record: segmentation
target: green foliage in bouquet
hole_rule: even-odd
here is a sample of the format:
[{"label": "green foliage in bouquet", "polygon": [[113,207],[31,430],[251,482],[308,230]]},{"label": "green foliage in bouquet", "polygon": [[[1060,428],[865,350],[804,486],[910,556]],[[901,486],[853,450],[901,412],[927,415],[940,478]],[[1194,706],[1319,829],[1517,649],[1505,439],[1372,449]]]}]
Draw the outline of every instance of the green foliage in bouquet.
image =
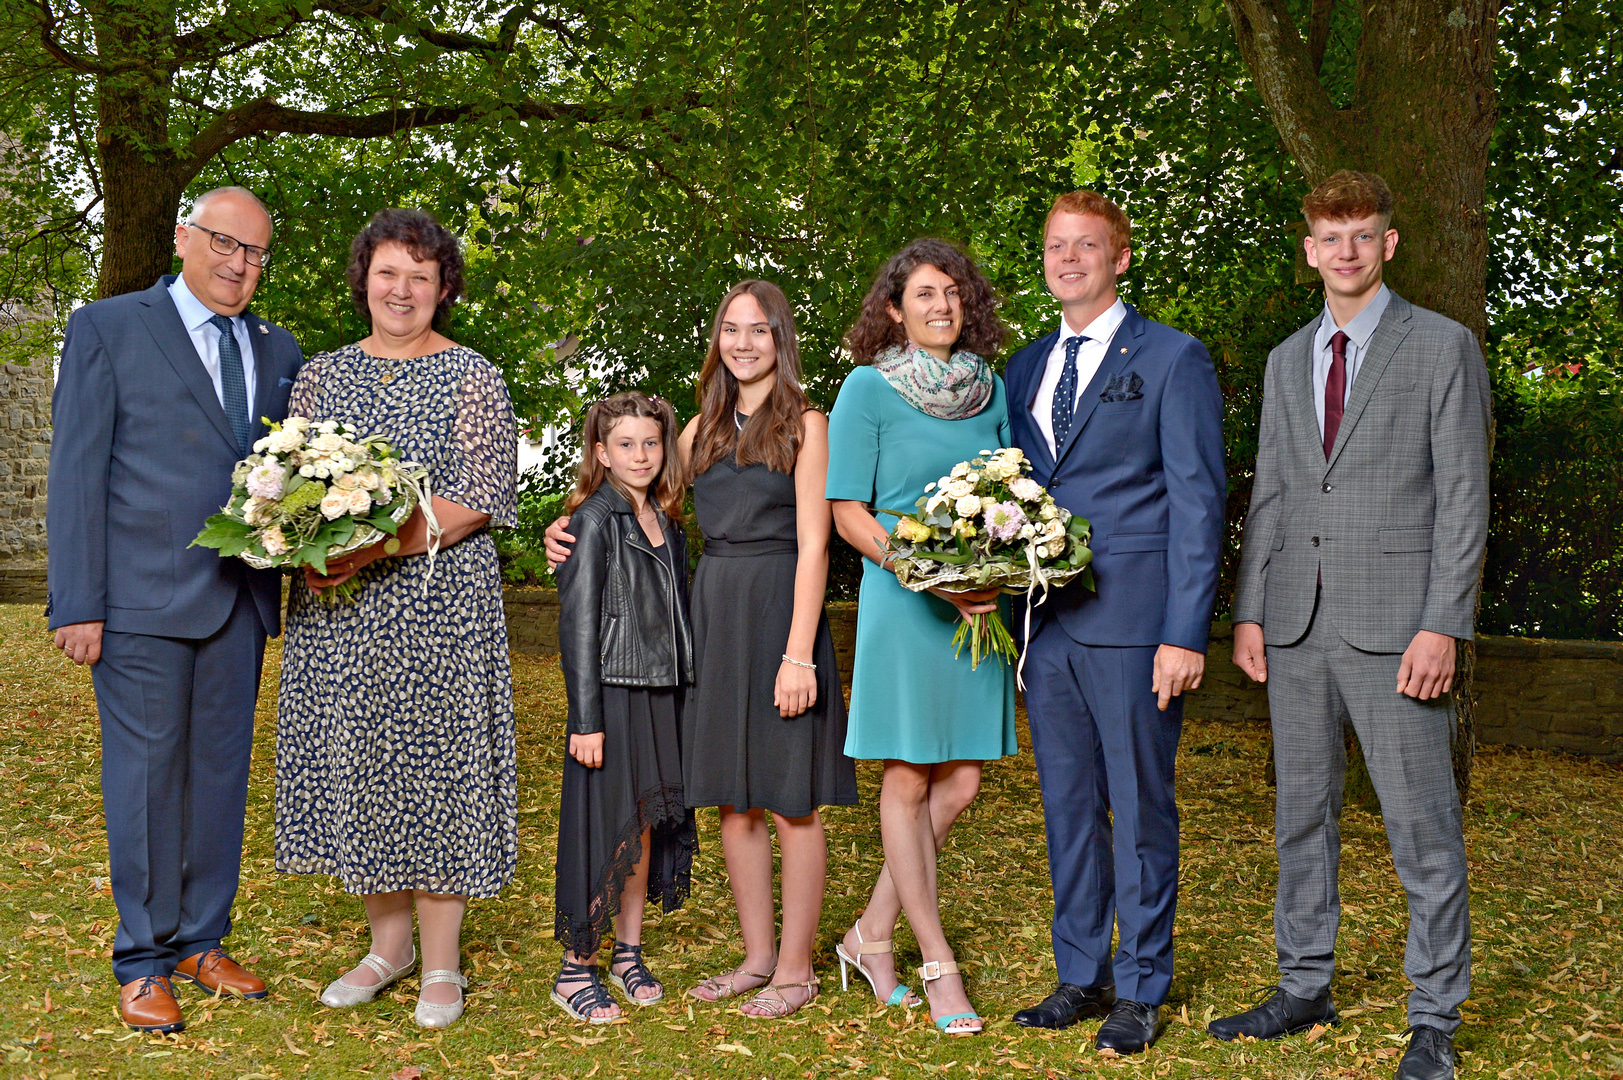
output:
[{"label": "green foliage in bouquet", "polygon": [[[1087,588],[1093,588],[1089,522],[1058,505],[1046,490],[1027,475],[1031,465],[1020,449],[983,450],[976,458],[955,465],[950,474],[927,486],[911,514],[884,510],[899,517],[886,544],[893,571],[902,585],[912,591],[943,589],[954,592],[975,592],[993,589],[1032,596],[1079,578]],[[962,622],[953,641],[958,655],[969,644],[973,669],[989,654],[1013,662],[1017,654],[1012,636],[1000,618],[991,613]]]},{"label": "green foliage in bouquet", "polygon": [[[383,436],[358,437],[351,427],[333,421],[313,422],[303,417],[290,417],[280,424],[267,422],[271,432],[255,444],[253,453],[234,468],[232,497],[220,513],[210,517],[191,545],[217,549],[222,557],[237,557],[257,568],[311,568],[325,576],[328,562],[385,539],[385,552],[398,551],[397,529],[424,498],[425,469],[407,460]],[[358,586],[353,579],[320,593],[327,601],[350,595]]]}]

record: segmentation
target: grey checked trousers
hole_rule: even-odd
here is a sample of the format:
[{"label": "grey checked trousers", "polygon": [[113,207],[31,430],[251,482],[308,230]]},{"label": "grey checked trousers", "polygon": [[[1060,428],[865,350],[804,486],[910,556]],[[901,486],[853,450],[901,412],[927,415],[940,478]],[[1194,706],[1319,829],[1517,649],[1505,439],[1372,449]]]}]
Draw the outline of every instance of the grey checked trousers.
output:
[{"label": "grey checked trousers", "polygon": [[1470,940],[1467,868],[1460,807],[1452,773],[1453,707],[1447,695],[1428,704],[1395,692],[1401,655],[1362,652],[1345,643],[1323,607],[1322,597],[1305,636],[1291,646],[1267,646],[1268,688],[1277,776],[1275,841],[1280,865],[1274,924],[1281,986],[1295,997],[1314,998],[1329,988],[1334,972],[1334,948],[1340,920],[1338,877],[1341,841],[1339,826],[1346,761],[1343,725],[1350,722],[1357,733],[1381,807],[1395,867],[1408,897],[1409,923],[1404,969],[1414,988],[1407,1007],[1409,1024],[1431,1026],[1452,1034],[1460,1024],[1458,1008],[1470,992]]}]

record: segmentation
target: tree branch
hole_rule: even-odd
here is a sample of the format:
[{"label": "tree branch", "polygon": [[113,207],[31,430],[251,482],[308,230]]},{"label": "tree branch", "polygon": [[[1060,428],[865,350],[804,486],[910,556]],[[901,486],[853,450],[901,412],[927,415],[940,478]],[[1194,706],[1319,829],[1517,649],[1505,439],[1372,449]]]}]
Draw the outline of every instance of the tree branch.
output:
[{"label": "tree branch", "polygon": [[576,36],[566,23],[550,18],[537,18],[531,4],[520,2],[503,15],[495,39],[451,31],[443,31],[409,19],[384,0],[318,0],[306,13],[294,3],[266,11],[261,19],[244,30],[241,23],[213,23],[176,38],[175,67],[222,57],[281,36],[319,11],[347,19],[371,19],[418,37],[447,52],[482,52],[504,57],[514,51],[520,29],[528,21],[549,29],[562,39],[571,40]]},{"label": "tree branch", "polygon": [[84,74],[100,74],[108,69],[97,59],[75,53],[65,47],[52,34],[59,22],[51,8],[49,0],[38,0],[39,39],[43,49],[65,67]]},{"label": "tree branch", "polygon": [[1316,76],[1322,72],[1323,63],[1329,40],[1334,4],[1334,0],[1313,0],[1310,17],[1308,40],[1308,53],[1313,72]]},{"label": "tree branch", "polygon": [[1346,156],[1341,117],[1313,69],[1308,48],[1292,20],[1286,0],[1225,0],[1240,51],[1286,148],[1311,183],[1317,183],[1343,164]]},{"label": "tree branch", "polygon": [[381,17],[386,9],[385,0],[317,0],[308,13],[300,11],[296,3],[266,9],[253,22],[211,23],[175,38],[175,49],[170,64],[174,68],[221,58],[279,37],[317,12],[327,12],[347,18]]},{"label": "tree branch", "polygon": [[192,139],[186,151],[186,183],[202,169],[213,156],[235,141],[256,135],[301,134],[363,139],[380,137],[414,129],[454,123],[485,112],[513,112],[518,118],[590,124],[616,118],[647,120],[665,109],[698,105],[700,98],[691,92],[672,104],[646,106],[631,113],[600,104],[534,101],[464,103],[389,109],[366,115],[288,109],[272,98],[263,97],[222,113]]}]

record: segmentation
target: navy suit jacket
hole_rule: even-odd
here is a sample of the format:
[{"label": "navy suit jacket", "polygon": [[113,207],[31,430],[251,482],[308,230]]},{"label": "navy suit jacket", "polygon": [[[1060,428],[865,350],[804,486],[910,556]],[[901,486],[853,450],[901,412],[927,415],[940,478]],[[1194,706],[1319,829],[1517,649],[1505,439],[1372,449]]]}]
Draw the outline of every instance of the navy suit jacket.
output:
[{"label": "navy suit jacket", "polygon": [[1013,441],[1033,463],[1033,475],[1063,507],[1090,520],[1096,593],[1075,582],[1052,592],[1032,613],[1033,631],[1046,619],[1056,619],[1078,644],[1102,646],[1172,645],[1205,652],[1219,569],[1226,498],[1221,394],[1209,353],[1196,338],[1144,318],[1130,304],[1097,372],[1079,396],[1069,437],[1053,454],[1030,410],[1059,329],[1023,348],[1010,359],[1005,373]]},{"label": "navy suit jacket", "polygon": [[[167,290],[174,277],[165,275],[153,288],[90,303],[69,318],[53,400],[53,437],[47,490],[49,627],[104,619],[108,631],[194,639],[210,636],[225,624],[246,580],[268,635],[280,632],[279,572],[255,570],[212,549],[188,547],[207,519],[229,502],[232,470],[241,455],[210,378]],[[292,384],[304,358],[290,333],[245,313],[254,352],[256,388],[251,417],[253,440],[267,433],[261,418],[284,419]]]}]

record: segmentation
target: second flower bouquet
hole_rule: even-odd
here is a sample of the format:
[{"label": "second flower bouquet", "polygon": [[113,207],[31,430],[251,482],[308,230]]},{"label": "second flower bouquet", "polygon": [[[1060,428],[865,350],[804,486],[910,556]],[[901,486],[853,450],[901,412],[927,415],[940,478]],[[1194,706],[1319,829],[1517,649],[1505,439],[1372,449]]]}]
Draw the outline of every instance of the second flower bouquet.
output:
[{"label": "second flower bouquet", "polygon": [[[995,588],[1028,596],[1027,620],[1032,596],[1080,577],[1087,587],[1093,588],[1089,522],[1058,505],[1049,493],[1028,475],[1030,464],[1018,447],[982,451],[975,459],[956,464],[948,475],[927,486],[911,515],[893,511],[899,518],[886,545],[898,582],[911,591],[938,590],[972,592]],[[1011,662],[1018,656],[1012,635],[995,611],[961,623],[953,641],[958,654],[969,644],[973,669],[990,654]]]},{"label": "second flower bouquet", "polygon": [[[231,499],[221,512],[209,518],[193,545],[218,549],[222,557],[237,556],[256,568],[309,566],[326,575],[327,563],[385,539],[385,551],[391,554],[400,547],[393,535],[418,505],[428,505],[427,471],[403,456],[381,436],[360,437],[349,425],[294,416],[270,425],[270,433],[253,445],[254,453],[235,467]],[[324,600],[347,596],[359,586],[354,579],[320,593]]]}]

